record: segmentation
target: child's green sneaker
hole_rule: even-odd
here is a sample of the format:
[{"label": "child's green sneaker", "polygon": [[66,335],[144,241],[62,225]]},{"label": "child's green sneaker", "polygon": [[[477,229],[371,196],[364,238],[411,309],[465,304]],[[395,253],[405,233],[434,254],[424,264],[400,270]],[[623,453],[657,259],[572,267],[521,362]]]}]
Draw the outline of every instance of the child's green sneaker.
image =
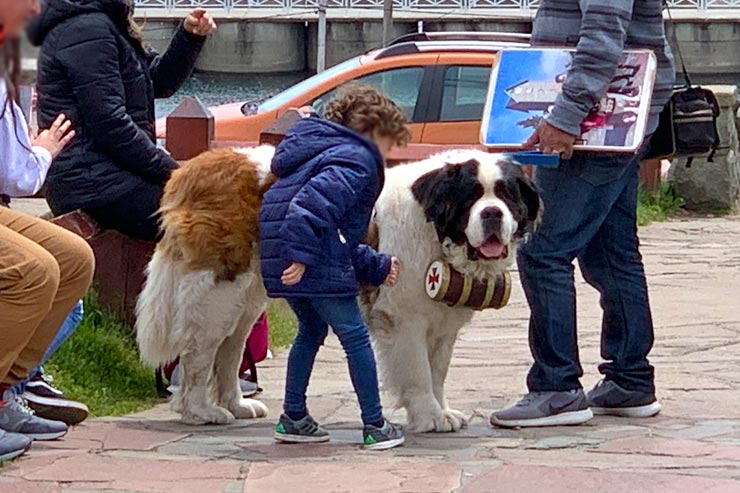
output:
[{"label": "child's green sneaker", "polygon": [[365,425],[363,432],[365,449],[378,451],[390,449],[402,445],[405,440],[404,436],[400,429],[386,420],[382,427],[378,427],[370,425]]},{"label": "child's green sneaker", "polygon": [[286,443],[318,443],[330,441],[329,433],[323,428],[309,415],[298,421],[291,420],[287,415],[283,414],[280,418],[275,430],[274,438],[278,441]]}]

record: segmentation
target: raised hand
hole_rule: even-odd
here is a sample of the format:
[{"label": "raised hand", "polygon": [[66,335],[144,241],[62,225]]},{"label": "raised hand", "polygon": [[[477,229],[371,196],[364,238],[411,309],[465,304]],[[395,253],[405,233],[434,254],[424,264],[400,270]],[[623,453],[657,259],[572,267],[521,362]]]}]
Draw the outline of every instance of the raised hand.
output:
[{"label": "raised hand", "polygon": [[183,26],[186,31],[192,34],[205,37],[217,29],[216,23],[204,8],[195,8],[185,19]]}]

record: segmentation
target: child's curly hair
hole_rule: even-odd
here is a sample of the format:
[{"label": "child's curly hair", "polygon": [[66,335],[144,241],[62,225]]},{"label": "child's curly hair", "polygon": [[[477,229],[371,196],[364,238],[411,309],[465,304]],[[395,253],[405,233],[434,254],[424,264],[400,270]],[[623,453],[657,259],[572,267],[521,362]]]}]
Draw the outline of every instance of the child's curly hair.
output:
[{"label": "child's curly hair", "polygon": [[403,111],[389,98],[373,86],[367,84],[351,83],[341,87],[333,98],[325,106],[325,118],[348,127],[362,134],[393,138],[397,146],[406,146],[412,136],[407,126],[407,120]]}]

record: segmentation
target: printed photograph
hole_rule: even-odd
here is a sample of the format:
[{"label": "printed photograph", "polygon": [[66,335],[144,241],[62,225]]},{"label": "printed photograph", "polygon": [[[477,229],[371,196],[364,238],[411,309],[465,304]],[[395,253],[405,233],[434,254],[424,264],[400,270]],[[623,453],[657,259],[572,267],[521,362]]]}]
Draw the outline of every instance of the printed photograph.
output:
[{"label": "printed photograph", "polygon": [[[494,147],[516,148],[526,141],[542,120],[550,114],[566,80],[574,53],[572,50],[544,49],[540,50],[504,50],[494,67],[482,129],[482,144]],[[579,148],[591,150],[634,150],[641,144],[650,107],[650,100],[655,70],[654,56],[647,52],[626,52],[604,98],[595,106],[581,125],[581,135],[577,142]]]}]

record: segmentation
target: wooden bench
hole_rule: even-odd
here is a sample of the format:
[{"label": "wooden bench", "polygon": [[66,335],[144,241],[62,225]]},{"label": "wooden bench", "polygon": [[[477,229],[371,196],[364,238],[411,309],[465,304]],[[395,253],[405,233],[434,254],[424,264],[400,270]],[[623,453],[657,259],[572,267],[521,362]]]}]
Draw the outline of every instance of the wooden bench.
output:
[{"label": "wooden bench", "polygon": [[89,243],[95,255],[96,263],[94,285],[98,295],[98,300],[102,307],[120,316],[133,325],[136,300],[145,280],[145,269],[154,251],[156,243],[128,237],[114,230],[102,230],[91,217],[81,211],[75,211],[52,219],[51,222],[79,235]]}]

